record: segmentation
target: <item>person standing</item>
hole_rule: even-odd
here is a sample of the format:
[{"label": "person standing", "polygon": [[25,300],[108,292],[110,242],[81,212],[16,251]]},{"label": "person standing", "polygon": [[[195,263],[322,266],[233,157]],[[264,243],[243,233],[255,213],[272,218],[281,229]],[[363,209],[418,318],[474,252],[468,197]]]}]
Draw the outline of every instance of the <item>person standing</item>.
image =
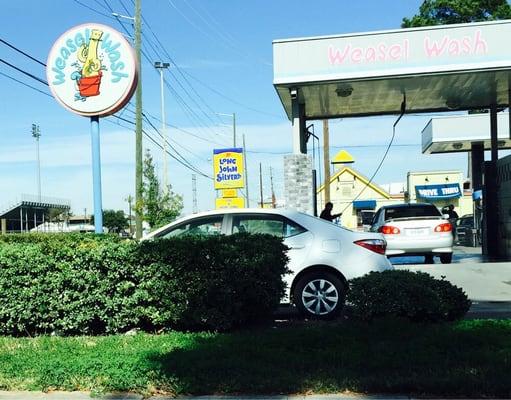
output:
[{"label": "person standing", "polygon": [[333,214],[332,215],[333,203],[329,202],[325,203],[325,207],[322,211],[320,215],[320,218],[331,222],[336,218],[340,217],[343,213]]},{"label": "person standing", "polygon": [[447,206],[446,212],[449,216],[448,220],[451,223],[452,229],[453,238],[456,239],[456,222],[459,217],[458,213],[454,210],[454,206],[455,205],[451,204]]}]

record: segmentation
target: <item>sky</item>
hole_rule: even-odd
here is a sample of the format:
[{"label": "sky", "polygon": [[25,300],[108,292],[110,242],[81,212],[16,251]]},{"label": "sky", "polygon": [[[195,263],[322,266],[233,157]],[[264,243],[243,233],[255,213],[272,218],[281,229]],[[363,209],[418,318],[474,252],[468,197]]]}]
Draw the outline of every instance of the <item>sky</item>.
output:
[{"label": "sky", "polygon": [[[156,129],[161,130],[160,74],[153,66],[154,61],[170,62],[170,68],[164,72],[165,117],[168,124],[167,132],[174,156],[194,168],[200,175],[169,157],[168,178],[174,192],[184,196],[184,215],[193,211],[192,174],[196,173],[198,207],[200,211],[214,208],[215,193],[211,178],[213,149],[232,147],[232,113],[236,114],[237,146],[241,145],[243,134],[246,142],[250,204],[254,206],[259,200],[259,164],[262,165],[264,198],[270,197],[270,168],[277,198],[283,198],[283,156],[292,152],[291,126],[273,86],[272,41],[276,39],[339,34],[400,28],[401,18],[413,16],[420,6],[421,0],[360,0],[355,2],[342,0],[262,0],[253,2],[228,0],[142,0],[143,29],[143,56],[142,67],[143,109],[148,121],[144,121],[144,149],[150,149],[161,177],[163,161],[162,151],[152,140],[162,144]],[[45,63],[52,45],[65,31],[79,24],[94,22],[108,25],[132,39],[134,30],[130,19],[111,16],[112,12],[128,16],[134,15],[134,0],[27,0],[20,2],[3,2],[0,17],[0,173],[0,212],[25,194],[37,194],[36,143],[30,132],[33,123],[40,126],[41,191],[43,196],[69,200],[74,214],[91,213],[93,207],[90,120],[67,111],[51,96],[48,87],[38,80],[45,80]],[[127,197],[135,193],[135,163],[134,102],[134,98],[117,116],[122,118],[109,117],[100,119],[103,208],[128,210]],[[399,122],[393,146],[374,181],[379,184],[405,182],[407,172],[449,169],[467,173],[467,154],[425,155],[421,154],[421,132],[432,115],[406,116]],[[364,175],[371,176],[379,164],[391,137],[395,116],[330,120],[331,155],[345,148],[355,159],[354,168]],[[322,122],[316,121],[315,132],[321,134]],[[27,54],[20,54],[4,42]]]}]

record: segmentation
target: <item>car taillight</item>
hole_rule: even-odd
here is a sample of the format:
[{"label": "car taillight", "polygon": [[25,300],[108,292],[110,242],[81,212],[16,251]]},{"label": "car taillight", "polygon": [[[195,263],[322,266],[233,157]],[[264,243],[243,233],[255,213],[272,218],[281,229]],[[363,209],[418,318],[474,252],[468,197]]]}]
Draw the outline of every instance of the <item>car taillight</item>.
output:
[{"label": "car taillight", "polygon": [[435,232],[451,232],[452,230],[452,225],[449,223],[443,223],[441,224],[436,226],[434,229]]},{"label": "car taillight", "polygon": [[385,234],[400,234],[400,229],[396,227],[388,225],[385,225],[379,228],[379,232]]},{"label": "car taillight", "polygon": [[384,240],[378,239],[363,239],[365,240],[360,240],[353,242],[356,244],[376,253],[385,255],[386,246],[386,242]]}]

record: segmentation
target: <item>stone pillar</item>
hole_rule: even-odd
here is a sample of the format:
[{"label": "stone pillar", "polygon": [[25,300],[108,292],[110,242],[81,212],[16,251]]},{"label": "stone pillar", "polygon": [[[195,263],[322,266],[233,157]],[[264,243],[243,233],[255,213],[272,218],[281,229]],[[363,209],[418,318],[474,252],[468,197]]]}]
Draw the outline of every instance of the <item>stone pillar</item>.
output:
[{"label": "stone pillar", "polygon": [[285,197],[286,207],[309,214],[313,215],[313,192],[312,169],[312,161],[311,157],[305,154],[289,154],[284,157],[284,175]]},{"label": "stone pillar", "polygon": [[1,218],[1,234],[5,234],[4,235],[7,233],[7,221],[4,217],[2,220]]}]

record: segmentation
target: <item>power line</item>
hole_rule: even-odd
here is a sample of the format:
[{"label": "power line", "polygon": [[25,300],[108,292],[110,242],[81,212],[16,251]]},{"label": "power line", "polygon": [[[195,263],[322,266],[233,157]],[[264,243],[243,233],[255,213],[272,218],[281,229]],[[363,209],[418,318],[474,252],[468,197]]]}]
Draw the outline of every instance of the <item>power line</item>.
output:
[{"label": "power line", "polygon": [[0,59],[0,63],[1,62],[23,74],[30,77],[35,80],[47,86],[48,86],[48,83],[44,80],[20,68],[2,59]]},{"label": "power line", "polygon": [[53,98],[53,96],[52,95],[34,87],[11,76],[7,74],[0,72],[0,75],[4,76],[16,82],[32,89],[45,95]]},{"label": "power line", "polygon": [[93,12],[103,16],[110,19],[116,19],[112,16],[107,14],[97,10],[97,9],[94,8],[89,6],[90,5],[85,4],[78,0],[74,0],[75,2],[81,6],[86,8]]},{"label": "power line", "polygon": [[46,67],[46,64],[43,62],[37,59],[32,56],[21,50],[15,46],[0,38],[0,42],[6,45],[12,49],[23,55],[32,60],[42,65],[42,66]]}]

